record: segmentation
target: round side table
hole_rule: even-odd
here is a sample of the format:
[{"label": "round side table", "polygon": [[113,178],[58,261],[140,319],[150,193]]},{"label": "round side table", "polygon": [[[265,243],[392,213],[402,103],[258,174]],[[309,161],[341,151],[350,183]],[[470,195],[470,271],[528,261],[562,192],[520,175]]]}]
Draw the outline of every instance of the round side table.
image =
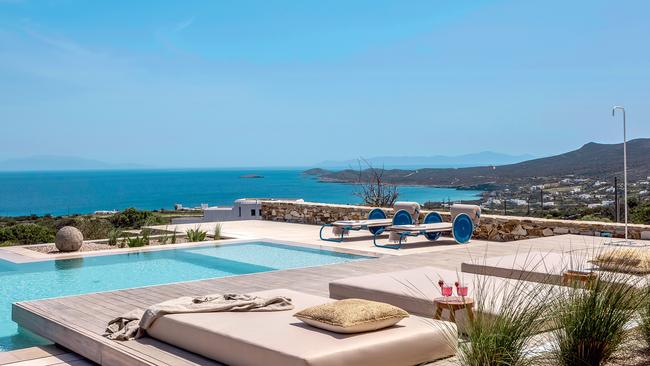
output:
[{"label": "round side table", "polygon": [[459,310],[466,310],[470,321],[474,320],[474,314],[473,310],[474,302],[472,298],[466,297],[440,297],[434,299],[435,311],[433,319],[440,320],[442,315],[443,310],[449,310],[450,314],[450,320],[455,323],[456,319],[455,313]]},{"label": "round side table", "polygon": [[598,277],[598,274],[594,272],[587,272],[571,270],[566,270],[562,275],[562,285],[567,286],[576,286],[587,288],[591,287]]}]

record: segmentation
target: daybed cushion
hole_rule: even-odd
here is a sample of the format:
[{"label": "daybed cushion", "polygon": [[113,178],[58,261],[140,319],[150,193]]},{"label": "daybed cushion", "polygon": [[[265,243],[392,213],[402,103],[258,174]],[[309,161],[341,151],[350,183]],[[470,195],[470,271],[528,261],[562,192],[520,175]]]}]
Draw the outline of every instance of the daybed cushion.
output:
[{"label": "daybed cushion", "polygon": [[297,311],[334,300],[284,289],[276,289],[252,293],[262,297],[277,294],[291,298],[295,307],[295,311],[231,313],[179,314],[167,315],[156,321],[148,332],[151,337],[232,366],[280,365],[285,366],[339,366],[346,365],[365,366],[407,366],[455,355],[454,341],[450,341],[452,334],[448,324],[412,317],[402,320],[398,325],[378,331],[349,335],[339,334],[311,327],[292,317]]},{"label": "daybed cushion", "polygon": [[407,312],[395,306],[389,304],[361,299],[345,299],[314,306],[305,309],[295,314],[295,317],[308,324],[315,327],[339,333],[358,333],[378,330],[395,325],[403,319],[410,316]]},{"label": "daybed cushion", "polygon": [[419,218],[421,208],[419,203],[415,202],[398,201],[394,203],[393,207],[394,213],[400,210],[404,210],[410,214],[412,218],[414,223],[417,223]]},{"label": "daybed cushion", "polygon": [[595,264],[601,269],[607,271],[628,273],[641,274],[646,274],[650,273],[650,253],[647,249],[627,248],[618,248],[598,254],[592,261]]},{"label": "daybed cushion", "polygon": [[593,270],[594,266],[588,263],[585,254],[577,252],[570,253],[528,252],[504,256],[488,258],[473,262],[466,262],[461,264],[461,269],[463,272],[507,278],[518,279],[535,282],[553,284],[562,285],[562,277],[565,270],[585,271],[587,272]]},{"label": "daybed cushion", "polygon": [[[483,301],[482,311],[485,315],[496,315],[504,300],[510,300],[515,298],[506,298],[504,294],[515,293],[522,297],[515,300],[522,304],[529,300],[524,297],[531,293],[537,294],[533,301],[548,301],[550,296],[556,296],[560,290],[555,286],[494,277],[483,276],[430,267],[420,267],[408,270],[347,278],[334,281],[329,284],[330,297],[337,299],[354,298],[360,298],[388,303],[420,316],[433,317],[435,310],[434,299],[442,296],[438,283],[440,279],[452,286],[457,281],[469,288],[468,297]],[[459,331],[464,332],[466,328],[466,313],[459,310],[456,314]],[[546,323],[540,326],[544,330],[549,329],[551,323]],[[444,313],[442,318],[448,318],[449,314]]]},{"label": "daybed cushion", "polygon": [[450,207],[450,211],[452,218],[452,222],[459,214],[463,213],[467,214],[473,222],[475,227],[479,226],[480,220],[481,210],[480,206],[475,205],[463,204],[454,204]]}]

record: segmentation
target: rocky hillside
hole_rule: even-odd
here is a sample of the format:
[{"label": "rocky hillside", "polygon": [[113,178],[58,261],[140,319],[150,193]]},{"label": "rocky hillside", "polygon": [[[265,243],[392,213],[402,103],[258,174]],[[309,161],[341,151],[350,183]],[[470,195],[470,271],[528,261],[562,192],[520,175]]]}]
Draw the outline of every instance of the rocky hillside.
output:
[{"label": "rocky hillside", "polygon": [[[402,184],[462,187],[477,187],[488,188],[492,185],[496,186],[528,182],[532,179],[556,178],[570,176],[597,179],[609,179],[615,176],[621,176],[623,167],[623,144],[602,144],[591,142],[576,150],[559,155],[531,160],[509,165],[459,168],[403,170],[397,169],[386,170],[384,176],[387,181],[398,184]],[[631,181],[646,179],[650,174],[650,139],[645,138],[628,141],[628,174]],[[354,170],[332,171],[319,169],[309,171],[312,175],[317,175],[321,181],[338,182],[356,182],[359,178],[359,172]]]}]

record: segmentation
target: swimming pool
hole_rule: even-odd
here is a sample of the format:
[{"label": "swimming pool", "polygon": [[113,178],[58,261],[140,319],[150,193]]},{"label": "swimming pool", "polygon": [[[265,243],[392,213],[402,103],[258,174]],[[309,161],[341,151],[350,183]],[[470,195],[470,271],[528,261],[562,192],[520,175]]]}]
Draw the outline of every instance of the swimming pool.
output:
[{"label": "swimming pool", "polygon": [[0,352],[42,344],[47,344],[47,341],[20,328],[11,319],[11,306],[13,302],[81,294],[186,281],[262,272],[282,269],[299,268],[368,259],[368,257],[289,245],[265,242],[247,242],[245,243],[177,249],[171,249],[98,256],[18,264],[0,260]]}]

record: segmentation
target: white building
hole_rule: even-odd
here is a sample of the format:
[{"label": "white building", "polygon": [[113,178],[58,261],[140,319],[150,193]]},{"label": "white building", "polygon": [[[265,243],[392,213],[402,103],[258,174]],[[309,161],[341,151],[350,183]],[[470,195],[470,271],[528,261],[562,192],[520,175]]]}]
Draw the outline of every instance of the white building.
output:
[{"label": "white building", "polygon": [[[232,206],[224,206],[202,207],[203,215],[202,217],[196,217],[176,218],[172,219],[172,224],[185,224],[190,223],[213,222],[248,220],[257,220],[261,219],[262,212],[261,208],[263,200],[274,200],[272,199],[241,198],[243,199],[237,199]],[[298,200],[292,200],[298,202],[304,202],[304,200],[300,199]]]}]

